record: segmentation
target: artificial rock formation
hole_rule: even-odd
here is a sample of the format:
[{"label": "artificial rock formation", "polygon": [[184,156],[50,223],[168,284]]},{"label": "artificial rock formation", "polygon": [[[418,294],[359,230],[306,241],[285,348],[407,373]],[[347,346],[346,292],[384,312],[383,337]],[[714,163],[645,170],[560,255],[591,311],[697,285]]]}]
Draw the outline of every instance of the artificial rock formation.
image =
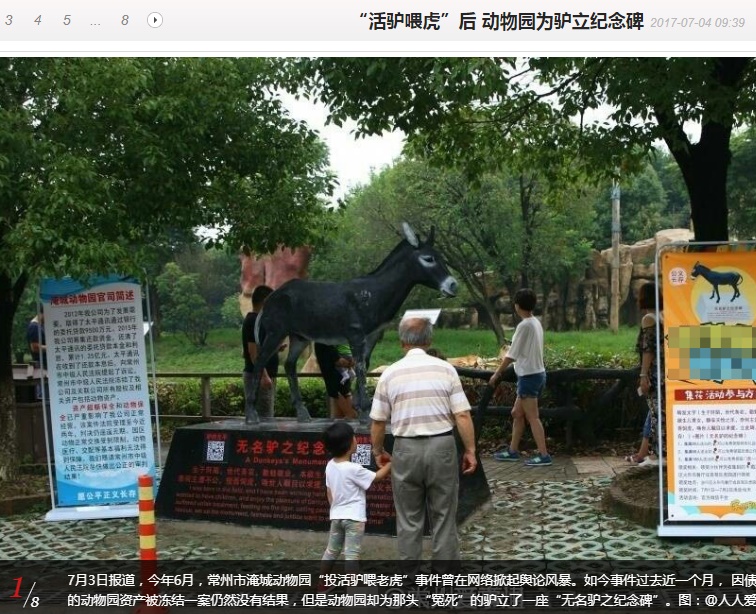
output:
[{"label": "artificial rock formation", "polygon": [[[583,278],[567,279],[550,291],[541,315],[545,327],[554,330],[586,330],[609,327],[609,317],[612,265],[612,250],[594,251]],[[656,271],[655,258],[657,250],[664,245],[674,242],[685,242],[693,239],[693,233],[686,229],[668,229],[657,232],[655,237],[630,245],[620,245],[619,254],[620,324],[633,325],[638,323],[637,297],[639,288],[644,284],[655,279]]]},{"label": "artificial rock formation", "polygon": [[239,256],[241,267],[241,275],[240,279],[241,291],[239,298],[241,312],[244,317],[251,309],[251,295],[255,287],[264,284],[276,289],[286,282],[292,279],[306,279],[308,275],[308,269],[311,256],[311,249],[307,247],[292,248],[280,247],[272,254],[256,256],[245,245],[240,251]]}]

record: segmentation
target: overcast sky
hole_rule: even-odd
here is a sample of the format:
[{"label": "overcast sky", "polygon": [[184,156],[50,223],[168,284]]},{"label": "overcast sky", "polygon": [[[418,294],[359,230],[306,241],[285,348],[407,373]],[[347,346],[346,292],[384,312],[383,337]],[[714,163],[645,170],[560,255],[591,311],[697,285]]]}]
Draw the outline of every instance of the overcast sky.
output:
[{"label": "overcast sky", "polygon": [[372,170],[379,171],[386,166],[390,166],[401,153],[403,133],[390,133],[380,137],[356,138],[353,133],[356,124],[350,122],[340,128],[332,124],[326,127],[327,110],[324,105],[303,99],[297,100],[292,95],[282,94],[281,98],[293,117],[306,122],[319,133],[328,146],[331,170],[336,174],[339,184],[334,193],[333,202],[342,197],[352,188],[360,184],[367,184]]}]

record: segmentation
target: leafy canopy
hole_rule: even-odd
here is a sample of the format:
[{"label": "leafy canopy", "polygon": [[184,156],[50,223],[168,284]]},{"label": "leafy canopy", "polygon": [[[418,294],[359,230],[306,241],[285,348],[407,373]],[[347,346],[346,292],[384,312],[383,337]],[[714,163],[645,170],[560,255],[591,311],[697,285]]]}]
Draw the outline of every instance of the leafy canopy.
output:
[{"label": "leafy canopy", "polygon": [[188,58],[1,58],[0,115],[0,252],[0,274],[14,280],[23,275],[77,275],[127,269],[138,274],[143,252],[175,230],[203,226],[216,229],[216,239],[236,246],[244,242],[263,252],[283,243],[294,245],[318,240],[322,213],[322,197],[332,191],[325,147],[316,134],[300,122],[291,119],[270,91],[276,70],[267,59]]}]

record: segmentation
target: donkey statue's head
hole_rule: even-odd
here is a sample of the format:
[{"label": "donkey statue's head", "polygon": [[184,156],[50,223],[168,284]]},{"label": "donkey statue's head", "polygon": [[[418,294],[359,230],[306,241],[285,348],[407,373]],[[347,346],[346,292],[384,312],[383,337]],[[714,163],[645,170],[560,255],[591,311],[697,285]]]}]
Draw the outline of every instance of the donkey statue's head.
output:
[{"label": "donkey statue's head", "polygon": [[456,296],[458,284],[447,268],[442,256],[433,246],[436,228],[432,227],[427,239],[422,243],[409,224],[404,221],[402,228],[404,237],[413,250],[412,255],[411,276],[415,282],[440,291],[446,296],[451,297]]}]

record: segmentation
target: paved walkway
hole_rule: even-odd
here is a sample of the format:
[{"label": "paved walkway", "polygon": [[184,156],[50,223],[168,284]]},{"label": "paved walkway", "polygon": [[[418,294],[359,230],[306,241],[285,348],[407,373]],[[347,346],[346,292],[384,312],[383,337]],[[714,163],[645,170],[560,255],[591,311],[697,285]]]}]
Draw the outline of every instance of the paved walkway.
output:
[{"label": "paved walkway", "polygon": [[[654,530],[639,527],[605,512],[600,505],[603,494],[615,475],[630,468],[622,459],[603,457],[582,458],[557,457],[551,467],[528,468],[521,463],[507,463],[484,459],[484,466],[492,491],[491,502],[473,515],[461,528],[463,558],[498,560],[670,560],[756,560],[756,549],[753,545],[733,546],[714,544],[712,539],[692,540],[658,538]],[[39,515],[0,520],[0,560],[57,559],[134,559],[137,555],[136,520],[126,519],[47,523]],[[195,559],[294,558],[320,558],[325,535],[317,532],[292,531],[197,522],[158,521],[158,545],[161,559]],[[394,539],[378,537],[367,543],[380,544],[370,552],[394,552]],[[252,539],[260,550],[270,545],[266,554],[253,554],[249,547]]]}]

